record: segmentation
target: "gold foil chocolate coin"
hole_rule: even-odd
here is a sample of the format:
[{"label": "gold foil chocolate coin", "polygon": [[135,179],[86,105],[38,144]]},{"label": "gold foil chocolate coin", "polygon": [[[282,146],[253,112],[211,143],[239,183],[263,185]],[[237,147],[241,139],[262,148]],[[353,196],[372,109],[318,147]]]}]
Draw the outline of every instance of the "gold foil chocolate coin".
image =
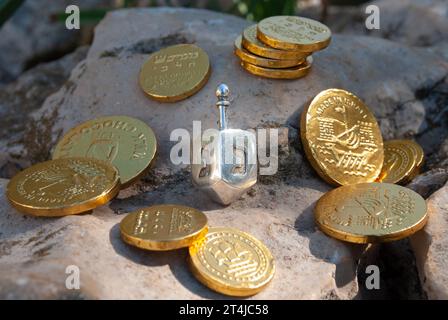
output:
[{"label": "gold foil chocolate coin", "polygon": [[300,78],[306,76],[310,72],[312,64],[312,58],[313,57],[309,56],[304,63],[298,66],[290,68],[277,69],[273,69],[267,68],[262,67],[242,61],[241,66],[246,70],[252,74],[263,77],[267,78],[276,79],[295,79]]},{"label": "gold foil chocolate coin", "polygon": [[157,205],[150,207],[141,209],[126,216],[120,224],[120,228],[122,239],[129,244],[143,249],[159,251],[171,250],[190,246],[195,241],[204,237],[208,230],[207,223],[207,218],[204,213],[192,208],[178,205]]},{"label": "gold foil chocolate coin", "polygon": [[241,35],[235,41],[235,47],[234,51],[235,55],[239,57],[243,61],[262,67],[273,68],[287,68],[297,66],[305,62],[305,59],[285,60],[271,59],[262,57],[252,54],[245,49],[241,45]]},{"label": "gold foil chocolate coin", "polygon": [[140,72],[140,86],[147,95],[156,100],[167,102],[175,102],[190,97],[202,88],[206,83],[210,75],[210,65],[209,58],[206,52],[197,46],[190,44],[181,44],[168,47],[161,50],[150,55],[147,61],[143,66]]},{"label": "gold foil chocolate coin", "polygon": [[387,183],[396,183],[398,184],[408,182],[413,173],[417,168],[416,161],[421,161],[417,154],[415,154],[415,149],[409,145],[409,140],[392,140],[384,142],[384,161],[380,175],[380,181]]},{"label": "gold foil chocolate coin", "polygon": [[275,16],[264,19],[259,22],[257,30],[257,37],[264,43],[274,48],[286,50],[294,50],[306,52],[312,52],[323,49],[328,46],[331,40],[331,32],[329,28],[320,22],[311,19],[295,16]]},{"label": "gold foil chocolate coin", "polygon": [[383,163],[383,142],[381,132],[374,116],[363,102],[351,93],[338,89],[328,89],[318,94],[302,112],[300,128],[303,147],[306,155],[312,166],[323,179],[332,184],[339,185],[355,184],[365,182],[373,182],[379,176]]},{"label": "gold foil chocolate coin", "polygon": [[122,189],[128,186],[145,174],[150,167],[156,155],[157,145],[155,134],[145,123],[137,119],[125,116],[109,116],[88,121],[79,125],[67,132],[57,145],[53,153],[53,159],[72,157],[88,157],[107,161],[113,164],[119,170],[121,181]]},{"label": "gold foil chocolate coin", "polygon": [[245,28],[242,35],[242,46],[250,52],[259,56],[273,59],[300,60],[304,59],[311,53],[306,53],[298,51],[288,50],[282,50],[276,49],[266,45],[257,38],[257,24]]},{"label": "gold foil chocolate coin", "polygon": [[423,166],[424,160],[424,151],[420,145],[416,142],[412,140],[403,140],[409,148],[411,148],[413,155],[413,156],[415,160],[415,164],[417,171]]},{"label": "gold foil chocolate coin", "polygon": [[24,170],[11,179],[7,187],[6,195],[12,205],[18,210],[31,215],[53,217],[63,216],[82,213],[91,210],[108,202],[119,193],[119,175],[117,170],[110,164],[104,161],[85,158],[68,158],[48,161],[33,166]]},{"label": "gold foil chocolate coin", "polygon": [[337,239],[354,243],[367,243],[384,242],[398,240],[414,234],[424,226],[428,217],[426,203],[422,197],[410,189],[397,185],[385,183],[364,183],[339,187],[327,193],[318,200],[314,210],[315,220],[319,228],[328,235]]},{"label": "gold foil chocolate coin", "polygon": [[244,232],[231,228],[219,227],[221,228],[210,228],[208,234],[203,238],[192,245],[189,250],[190,254],[190,264],[192,272],[198,280],[211,289],[224,294],[232,296],[250,296],[255,294],[262,290],[272,280],[275,270],[274,259],[267,247],[252,236]]}]

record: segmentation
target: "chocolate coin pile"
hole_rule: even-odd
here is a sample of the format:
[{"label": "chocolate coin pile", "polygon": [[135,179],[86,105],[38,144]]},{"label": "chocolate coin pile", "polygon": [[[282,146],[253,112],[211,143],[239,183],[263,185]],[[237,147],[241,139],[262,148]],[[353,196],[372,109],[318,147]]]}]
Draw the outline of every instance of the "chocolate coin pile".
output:
[{"label": "chocolate coin pile", "polygon": [[306,76],[309,72],[313,62],[312,53],[327,47],[331,40],[331,32],[328,27],[317,21],[311,19],[295,16],[275,16],[264,19],[256,25],[248,26],[235,41],[234,48],[234,53],[241,61],[242,68],[255,75],[267,78],[282,79],[296,79]]}]

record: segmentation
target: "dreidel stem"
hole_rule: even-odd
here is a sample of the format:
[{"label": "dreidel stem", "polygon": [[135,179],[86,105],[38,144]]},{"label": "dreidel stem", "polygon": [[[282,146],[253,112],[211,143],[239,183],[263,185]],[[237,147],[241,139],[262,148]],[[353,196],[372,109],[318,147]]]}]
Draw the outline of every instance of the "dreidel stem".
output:
[{"label": "dreidel stem", "polygon": [[229,89],[227,85],[225,84],[221,84],[217,87],[216,91],[216,95],[218,99],[218,101],[216,104],[219,110],[219,130],[221,131],[227,129],[226,112],[226,108],[230,105],[229,98]]}]

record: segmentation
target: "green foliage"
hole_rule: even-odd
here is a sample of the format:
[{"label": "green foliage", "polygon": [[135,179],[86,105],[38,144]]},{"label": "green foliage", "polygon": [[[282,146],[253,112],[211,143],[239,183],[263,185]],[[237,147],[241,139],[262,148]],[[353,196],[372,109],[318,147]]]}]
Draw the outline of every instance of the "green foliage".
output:
[{"label": "green foliage", "polygon": [[[225,12],[241,16],[249,20],[259,21],[266,17],[277,15],[295,15],[297,7],[298,0],[233,0],[233,5],[230,9],[221,7],[219,0],[208,0],[205,7],[211,10]],[[0,0],[0,27],[17,9],[25,0]],[[116,8],[105,9],[83,10],[81,7],[81,21],[84,23],[96,23],[104,17],[108,10],[118,9]],[[362,3],[368,0],[332,0],[331,3],[339,5],[353,5]],[[121,0],[118,8],[125,8],[137,6],[139,0]],[[182,1],[184,7],[198,7],[200,0]],[[56,20],[63,22],[67,18],[66,14],[62,12],[55,15]],[[178,1],[166,0],[167,6],[173,6]],[[157,0],[148,1],[150,7],[157,6]]]},{"label": "green foliage", "polygon": [[297,0],[236,0],[235,3],[234,12],[250,20],[259,21],[266,17],[278,15],[294,15],[296,12]]},{"label": "green foliage", "polygon": [[0,0],[0,28],[6,20],[11,16],[12,16],[15,11],[23,4],[24,0]]},{"label": "green foliage", "polygon": [[[276,15],[294,15],[296,12],[297,0],[234,0],[233,6],[229,9],[222,8],[218,0],[208,0],[205,8],[216,11],[223,11],[241,16],[249,20],[258,21],[266,17]],[[108,11],[99,9],[97,10],[81,10],[81,21],[85,23],[91,22],[94,23],[102,19],[107,12]],[[136,0],[126,0],[122,2],[121,7],[126,8],[136,6],[138,1]],[[198,7],[198,0],[192,0],[190,1],[184,2],[183,7]],[[57,20],[64,22],[67,16],[65,13],[57,14]],[[149,1],[149,6],[157,6],[156,1]],[[172,1],[168,0],[167,1],[168,6],[173,5]]]}]

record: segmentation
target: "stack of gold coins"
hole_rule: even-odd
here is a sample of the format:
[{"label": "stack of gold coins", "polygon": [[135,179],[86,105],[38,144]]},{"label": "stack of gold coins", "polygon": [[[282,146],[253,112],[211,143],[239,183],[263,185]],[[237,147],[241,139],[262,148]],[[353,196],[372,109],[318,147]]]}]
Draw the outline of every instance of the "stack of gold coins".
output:
[{"label": "stack of gold coins", "polygon": [[87,212],[105,204],[116,196],[120,190],[129,186],[145,174],[149,170],[155,159],[157,147],[156,138],[152,129],[140,120],[125,116],[109,116],[85,122],[68,131],[55,147],[53,154],[53,160],[37,164],[21,172],[10,181],[7,187],[7,197],[12,205],[20,211],[35,216],[56,217]]},{"label": "stack of gold coins", "polygon": [[257,25],[253,25],[245,29],[239,37],[235,40],[234,49],[234,53],[241,61],[241,66],[250,73],[263,77],[277,79],[295,79],[303,77],[309,73],[313,61],[311,56],[313,52],[326,48],[329,44],[331,40],[331,32],[328,27],[317,21],[306,18],[294,16],[273,16],[260,21]]},{"label": "stack of gold coins", "polygon": [[165,251],[184,248],[189,248],[190,257],[189,262],[192,273],[204,285],[217,292],[232,296],[251,296],[265,288],[272,279],[275,271],[274,260],[269,250],[258,240],[246,233],[232,228],[209,228],[206,215],[195,209],[178,205],[158,205],[129,213],[120,224],[120,230],[123,241],[138,248],[154,251]]},{"label": "stack of gold coins", "polygon": [[424,152],[416,142],[409,140],[391,140],[384,142],[377,121],[366,105],[352,93],[339,89],[328,89],[318,94],[303,110],[300,123],[300,129],[303,148],[311,165],[326,182],[340,187],[327,193],[318,201],[314,211],[316,224],[326,234],[337,239],[355,243],[365,243],[391,241],[406,237],[422,229],[428,218],[425,201],[420,195],[404,187],[396,185],[408,183],[418,174],[424,159]]}]

